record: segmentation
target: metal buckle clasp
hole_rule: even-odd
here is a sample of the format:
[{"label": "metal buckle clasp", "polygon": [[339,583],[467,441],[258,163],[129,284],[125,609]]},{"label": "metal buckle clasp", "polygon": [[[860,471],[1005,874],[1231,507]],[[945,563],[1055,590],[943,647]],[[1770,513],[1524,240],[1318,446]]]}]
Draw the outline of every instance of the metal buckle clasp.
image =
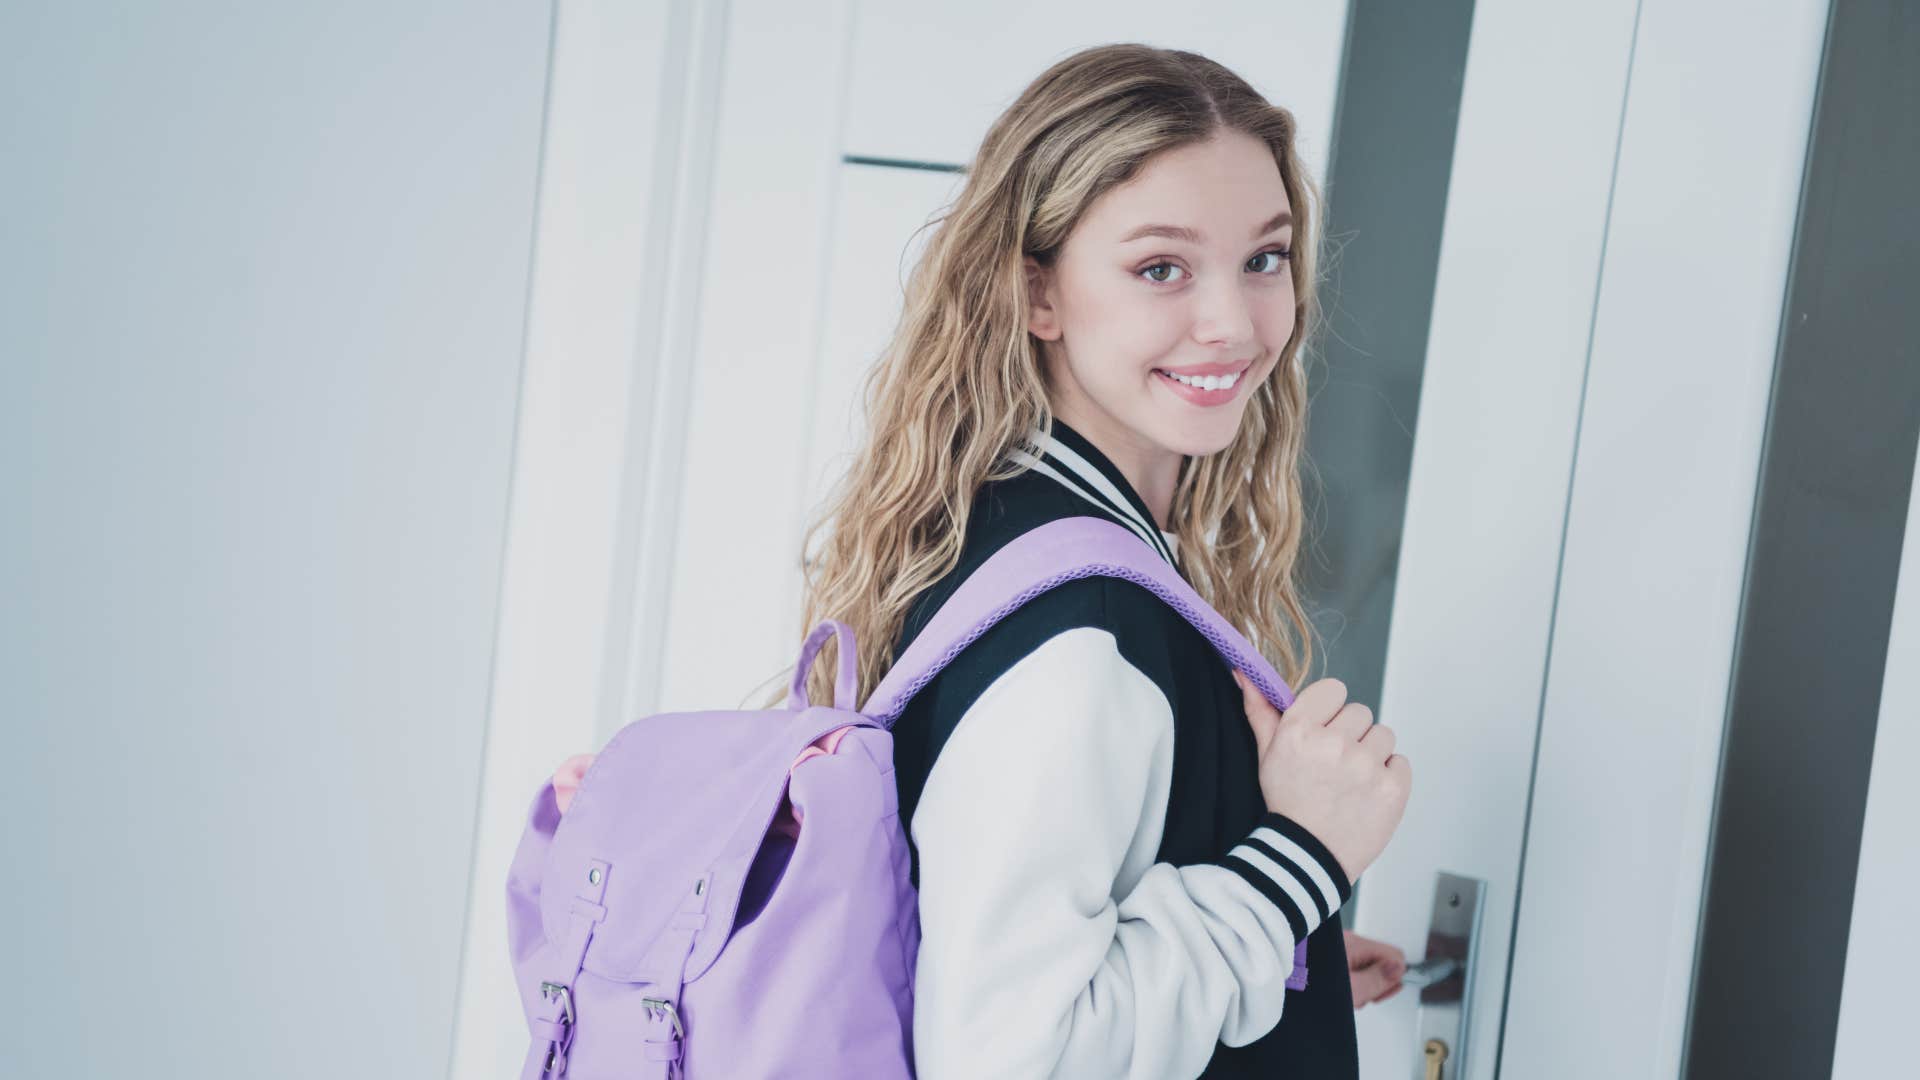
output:
[{"label": "metal buckle clasp", "polygon": [[555,1072],[564,1068],[565,1058],[571,1039],[571,1033],[575,1020],[571,997],[570,987],[564,984],[542,981],[539,989],[544,1000],[558,1002],[561,1007],[561,1022],[565,1029],[560,1039],[549,1044],[547,1055],[542,1068],[543,1072]]},{"label": "metal buckle clasp", "polygon": [[543,981],[540,985],[540,990],[543,998],[549,1001],[558,1000],[562,1007],[563,1022],[571,1028],[575,1020],[571,999],[570,989],[567,985]]},{"label": "metal buckle clasp", "polygon": [[671,1021],[677,1038],[684,1038],[685,1033],[680,1019],[673,1003],[665,998],[642,998],[642,1004],[646,1009],[650,1018],[654,1018],[658,1013],[664,1012]]}]

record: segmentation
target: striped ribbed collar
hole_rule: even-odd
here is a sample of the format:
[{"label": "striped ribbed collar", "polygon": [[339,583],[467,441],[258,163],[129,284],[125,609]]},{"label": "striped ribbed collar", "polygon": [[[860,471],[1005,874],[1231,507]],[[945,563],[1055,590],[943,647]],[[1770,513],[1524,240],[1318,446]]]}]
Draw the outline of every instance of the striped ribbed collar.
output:
[{"label": "striped ribbed collar", "polygon": [[1016,448],[1010,455],[1132,530],[1163,556],[1170,565],[1176,565],[1177,536],[1158,529],[1143,499],[1109,458],[1083,436],[1055,416],[1050,433],[1036,427],[1026,435],[1025,449]]}]

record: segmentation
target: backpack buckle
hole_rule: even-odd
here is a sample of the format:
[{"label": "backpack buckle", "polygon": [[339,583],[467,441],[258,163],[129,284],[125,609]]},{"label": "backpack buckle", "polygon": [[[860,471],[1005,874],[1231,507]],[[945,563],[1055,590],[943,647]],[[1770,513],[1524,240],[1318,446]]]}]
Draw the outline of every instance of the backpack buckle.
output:
[{"label": "backpack buckle", "polygon": [[649,1018],[656,1018],[656,1014],[663,1012],[671,1021],[677,1038],[685,1038],[685,1033],[674,1004],[665,998],[642,998],[642,1004],[648,1014]]},{"label": "backpack buckle", "polygon": [[570,989],[567,985],[544,981],[539,985],[543,999],[550,1001],[558,1001],[562,1008],[563,1022],[570,1027],[574,1024],[574,1014],[571,999]]}]

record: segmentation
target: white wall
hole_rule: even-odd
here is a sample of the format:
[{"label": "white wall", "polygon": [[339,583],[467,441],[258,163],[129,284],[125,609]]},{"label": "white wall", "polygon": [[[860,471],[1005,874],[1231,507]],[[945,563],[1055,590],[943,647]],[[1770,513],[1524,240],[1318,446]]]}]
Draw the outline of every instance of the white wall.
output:
[{"label": "white wall", "polygon": [[446,1070],[469,876],[515,423],[550,17],[547,4],[472,1],[347,3],[8,4],[0,13],[0,473],[0,761],[6,885],[0,900],[0,1074],[15,1077],[431,1077]]},{"label": "white wall", "polygon": [[1872,1080],[1889,1075],[1893,1064],[1911,1059],[1915,972],[1920,972],[1920,925],[1913,917],[1913,898],[1920,893],[1920,848],[1913,831],[1920,818],[1920,786],[1910,782],[1913,763],[1920,760],[1920,511],[1920,498],[1910,502],[1887,653],[1849,935],[1832,1076],[1837,1080]]}]

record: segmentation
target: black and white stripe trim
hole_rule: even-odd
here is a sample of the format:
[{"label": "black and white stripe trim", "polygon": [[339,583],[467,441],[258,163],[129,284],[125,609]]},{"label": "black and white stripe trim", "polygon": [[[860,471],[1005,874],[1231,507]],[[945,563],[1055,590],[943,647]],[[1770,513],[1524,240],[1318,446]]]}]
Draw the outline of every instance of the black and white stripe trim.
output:
[{"label": "black and white stripe trim", "polygon": [[1282,814],[1267,812],[1253,832],[1221,861],[1221,865],[1243,877],[1282,911],[1297,940],[1303,939],[1340,908],[1351,895],[1351,884],[1332,853],[1306,829]]},{"label": "black and white stripe trim", "polygon": [[1038,472],[1051,478],[1076,495],[1114,517],[1154,548],[1171,565],[1177,565],[1173,552],[1157,526],[1147,520],[1108,477],[1095,465],[1050,434],[1036,429],[1026,437],[1024,448],[1015,448],[1009,456]]}]

